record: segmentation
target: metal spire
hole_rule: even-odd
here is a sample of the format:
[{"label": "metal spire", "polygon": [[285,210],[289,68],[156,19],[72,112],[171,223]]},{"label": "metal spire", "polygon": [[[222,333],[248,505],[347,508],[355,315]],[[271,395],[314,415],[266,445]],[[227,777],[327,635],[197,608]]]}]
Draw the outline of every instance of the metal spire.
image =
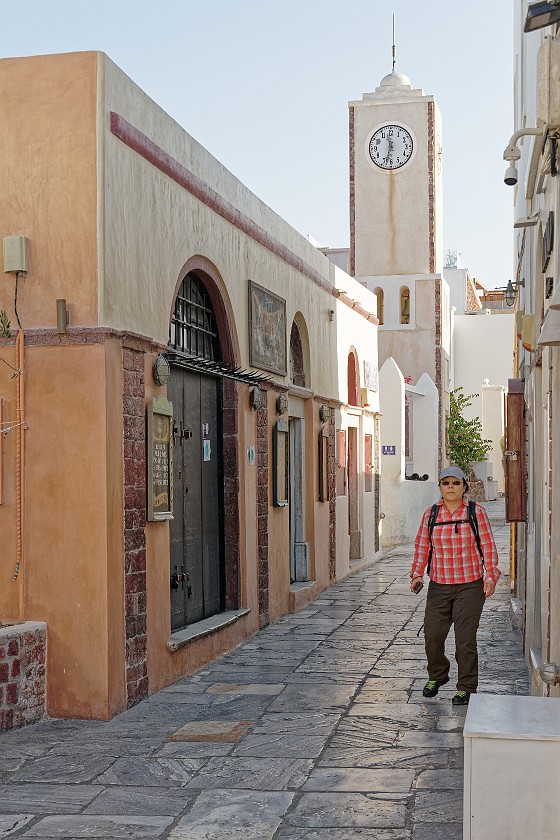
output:
[{"label": "metal spire", "polygon": [[395,15],[393,14],[392,19],[393,29],[393,33],[392,56],[392,71],[395,72],[396,56],[395,31]]}]

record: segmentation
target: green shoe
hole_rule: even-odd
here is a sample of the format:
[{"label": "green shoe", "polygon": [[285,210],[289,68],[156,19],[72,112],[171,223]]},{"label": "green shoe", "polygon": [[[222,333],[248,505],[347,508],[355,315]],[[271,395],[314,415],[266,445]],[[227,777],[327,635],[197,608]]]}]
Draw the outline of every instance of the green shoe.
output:
[{"label": "green shoe", "polygon": [[470,697],[470,692],[462,690],[458,690],[452,699],[452,704],[455,706],[459,706],[468,705]]},{"label": "green shoe", "polygon": [[423,697],[433,697],[437,695],[440,687],[444,685],[450,681],[448,677],[443,680],[428,680],[423,689]]}]

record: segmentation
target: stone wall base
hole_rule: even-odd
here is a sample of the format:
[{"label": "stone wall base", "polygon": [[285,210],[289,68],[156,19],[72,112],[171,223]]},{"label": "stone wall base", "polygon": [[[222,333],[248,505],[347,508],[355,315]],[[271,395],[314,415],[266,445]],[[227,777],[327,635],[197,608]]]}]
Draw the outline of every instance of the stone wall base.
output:
[{"label": "stone wall base", "polygon": [[42,622],[27,622],[23,624],[0,627],[0,732],[37,722],[43,718],[45,711],[46,685],[46,624]]}]

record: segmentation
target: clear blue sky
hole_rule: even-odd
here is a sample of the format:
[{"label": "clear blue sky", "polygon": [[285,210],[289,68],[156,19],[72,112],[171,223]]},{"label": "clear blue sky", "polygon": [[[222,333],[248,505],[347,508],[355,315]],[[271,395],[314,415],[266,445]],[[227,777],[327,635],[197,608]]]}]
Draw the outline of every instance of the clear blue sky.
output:
[{"label": "clear blue sky", "polygon": [[158,3],[135,0],[17,0],[2,3],[0,57],[101,49],[178,122],[272,208],[304,235],[311,234],[324,246],[348,246],[348,102],[375,88],[391,67],[392,13],[397,15],[397,69],[409,76],[413,85],[436,97],[443,119],[444,248],[460,251],[462,264],[488,287],[503,285],[512,273],[512,189],[504,186],[502,153],[513,131],[512,0],[465,0],[461,2],[402,0],[394,5],[376,0],[162,0]]}]

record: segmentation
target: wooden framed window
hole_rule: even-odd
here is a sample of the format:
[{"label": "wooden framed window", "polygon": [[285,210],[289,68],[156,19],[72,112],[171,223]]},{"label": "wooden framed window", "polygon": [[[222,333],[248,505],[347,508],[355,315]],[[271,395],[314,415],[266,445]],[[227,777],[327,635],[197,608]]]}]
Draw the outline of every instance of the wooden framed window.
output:
[{"label": "wooden framed window", "polygon": [[289,502],[289,444],[288,440],[289,426],[287,419],[281,418],[277,420],[273,430],[273,505],[277,507],[287,506]]},{"label": "wooden framed window", "polygon": [[373,436],[367,433],[364,437],[364,488],[365,492],[372,492],[373,488]]},{"label": "wooden framed window", "polygon": [[318,458],[319,480],[319,501],[324,502],[329,500],[328,461],[328,433],[324,427],[319,431],[318,440]]},{"label": "wooden framed window", "polygon": [[337,496],[342,496],[346,495],[346,465],[347,453],[346,430],[337,430],[336,435],[336,457],[337,461],[336,470],[336,490]]}]

